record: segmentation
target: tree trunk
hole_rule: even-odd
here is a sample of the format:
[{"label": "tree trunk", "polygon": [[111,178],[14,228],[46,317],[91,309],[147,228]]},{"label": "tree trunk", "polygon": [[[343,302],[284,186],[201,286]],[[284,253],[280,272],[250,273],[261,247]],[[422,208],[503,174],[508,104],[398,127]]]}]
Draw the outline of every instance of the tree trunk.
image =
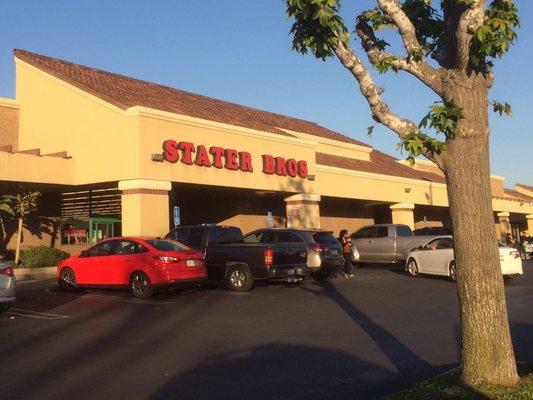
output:
[{"label": "tree trunk", "polygon": [[487,109],[487,97],[488,87],[482,79],[464,77],[454,82],[463,82],[460,86],[453,83],[448,87],[447,98],[455,100],[463,109],[463,116],[458,125],[454,139],[447,141],[444,163],[450,210],[454,232],[454,243],[458,293],[460,309],[462,346],[462,381],[469,385],[487,384],[510,386],[518,383],[515,357],[511,341],[504,289],[496,237],[490,182],[489,149],[489,135]]},{"label": "tree trunk", "polygon": [[18,264],[19,260],[20,252],[20,247],[22,236],[22,228],[23,222],[22,218],[19,218],[18,223],[17,240],[16,245],[15,260],[15,264]]}]

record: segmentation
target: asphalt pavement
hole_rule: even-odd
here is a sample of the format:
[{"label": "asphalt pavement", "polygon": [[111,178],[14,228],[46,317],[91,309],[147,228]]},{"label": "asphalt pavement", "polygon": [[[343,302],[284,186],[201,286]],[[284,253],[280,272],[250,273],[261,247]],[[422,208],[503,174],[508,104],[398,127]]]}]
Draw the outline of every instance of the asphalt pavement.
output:
[{"label": "asphalt pavement", "polygon": [[[447,279],[432,277],[411,278],[400,271],[386,267],[364,267],[356,270],[356,279],[347,280],[339,276],[322,285],[311,282],[299,285],[259,284],[250,293],[238,294],[219,288],[195,288],[161,294],[148,301],[135,300],[126,291],[91,289],[75,293],[60,291],[52,280],[19,281],[17,305],[0,318],[0,399],[277,399],[372,399],[456,367],[459,361],[459,339],[456,285]],[[533,261],[524,262],[525,275],[505,284],[512,332],[517,359],[533,363]]]}]

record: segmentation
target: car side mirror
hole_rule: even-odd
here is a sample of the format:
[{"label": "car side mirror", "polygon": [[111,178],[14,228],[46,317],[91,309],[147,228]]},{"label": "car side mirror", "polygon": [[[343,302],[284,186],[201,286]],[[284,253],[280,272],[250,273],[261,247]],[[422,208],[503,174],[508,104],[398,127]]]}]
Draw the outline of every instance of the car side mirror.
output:
[{"label": "car side mirror", "polygon": [[88,256],[88,252],[87,250],[83,250],[82,252],[81,250],[80,257],[86,257]]},{"label": "car side mirror", "polygon": [[427,248],[425,246],[421,245],[416,248],[419,250],[424,250]]}]

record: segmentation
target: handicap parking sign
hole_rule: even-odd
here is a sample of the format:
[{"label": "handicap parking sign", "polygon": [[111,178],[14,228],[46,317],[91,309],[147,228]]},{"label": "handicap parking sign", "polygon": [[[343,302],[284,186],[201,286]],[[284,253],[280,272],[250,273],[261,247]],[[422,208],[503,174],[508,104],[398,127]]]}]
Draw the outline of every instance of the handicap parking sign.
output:
[{"label": "handicap parking sign", "polygon": [[174,206],[173,209],[173,214],[174,226],[176,227],[180,225],[180,207],[176,206]]},{"label": "handicap parking sign", "polygon": [[273,225],[273,216],[272,212],[269,211],[267,214],[268,223],[268,227],[273,227],[274,223]]}]

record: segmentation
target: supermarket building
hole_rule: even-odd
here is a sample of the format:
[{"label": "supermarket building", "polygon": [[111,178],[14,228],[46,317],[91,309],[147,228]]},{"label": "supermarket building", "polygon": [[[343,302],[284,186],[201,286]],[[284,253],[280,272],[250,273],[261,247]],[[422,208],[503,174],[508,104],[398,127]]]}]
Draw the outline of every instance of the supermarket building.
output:
[{"label": "supermarket building", "polygon": [[[20,50],[15,50],[16,80],[16,99],[0,99],[0,194],[36,189],[42,193],[39,211],[24,230],[24,245],[44,244],[58,246],[82,244],[112,235],[162,235],[173,226],[173,208],[179,207],[179,224],[215,223],[235,225],[246,231],[269,225],[319,228],[337,231],[344,228],[353,231],[366,224],[386,222],[405,223],[414,228],[450,226],[445,180],[436,166],[424,160],[412,166],[353,139],[310,122],[234,104]],[[492,175],[492,188],[495,229],[501,237],[510,232],[516,237],[524,230],[533,236],[533,186],[516,185],[515,189],[504,189],[504,178]]]}]

